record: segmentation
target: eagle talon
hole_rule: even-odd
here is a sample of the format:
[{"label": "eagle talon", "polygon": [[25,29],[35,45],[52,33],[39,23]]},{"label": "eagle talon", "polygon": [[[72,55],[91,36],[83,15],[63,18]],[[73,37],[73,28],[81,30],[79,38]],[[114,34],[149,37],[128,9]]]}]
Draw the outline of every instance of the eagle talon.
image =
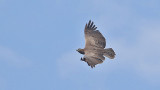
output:
[{"label": "eagle talon", "polygon": [[81,57],[81,61],[86,61],[84,60],[86,59]]}]

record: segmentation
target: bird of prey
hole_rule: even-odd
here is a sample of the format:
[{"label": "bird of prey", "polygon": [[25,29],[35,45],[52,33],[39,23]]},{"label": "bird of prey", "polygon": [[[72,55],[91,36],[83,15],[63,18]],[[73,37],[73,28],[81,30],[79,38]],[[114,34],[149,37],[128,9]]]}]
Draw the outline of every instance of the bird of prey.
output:
[{"label": "bird of prey", "polygon": [[104,55],[105,56],[111,59],[114,59],[116,54],[115,53],[113,49],[111,48],[105,48],[106,44],[106,41],[103,35],[102,35],[94,24],[95,23],[90,20],[85,26],[84,32],[85,36],[85,47],[84,49],[80,49],[80,48],[77,50],[76,51],[80,52],[79,53],[84,55],[84,57],[80,59],[83,61],[87,62],[88,65],[92,67],[91,68],[95,67],[95,65],[102,63],[103,63],[103,62],[105,59]]}]

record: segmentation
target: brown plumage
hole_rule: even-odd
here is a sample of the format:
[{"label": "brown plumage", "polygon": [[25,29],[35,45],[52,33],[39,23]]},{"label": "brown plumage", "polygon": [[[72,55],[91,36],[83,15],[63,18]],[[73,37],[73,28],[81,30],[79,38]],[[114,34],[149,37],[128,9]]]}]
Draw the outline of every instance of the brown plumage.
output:
[{"label": "brown plumage", "polygon": [[96,30],[97,28],[91,20],[90,20],[88,24],[85,25],[84,33],[85,35],[85,47],[84,49],[80,49],[76,50],[81,54],[84,54],[84,57],[80,59],[83,61],[87,62],[87,64],[93,68],[93,66],[94,68],[96,64],[98,64],[102,63],[105,59],[105,57],[103,56],[105,56],[111,59],[114,59],[115,55],[115,53],[112,48],[109,48],[105,49],[106,43],[106,41],[103,35],[97,30]]}]

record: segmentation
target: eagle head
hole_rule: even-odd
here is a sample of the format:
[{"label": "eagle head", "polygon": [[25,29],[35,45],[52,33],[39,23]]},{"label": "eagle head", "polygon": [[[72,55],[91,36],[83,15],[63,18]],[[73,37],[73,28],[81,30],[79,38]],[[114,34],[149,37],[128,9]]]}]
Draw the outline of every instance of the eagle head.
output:
[{"label": "eagle head", "polygon": [[81,54],[85,54],[84,49],[80,49],[80,48],[75,51],[77,51]]}]

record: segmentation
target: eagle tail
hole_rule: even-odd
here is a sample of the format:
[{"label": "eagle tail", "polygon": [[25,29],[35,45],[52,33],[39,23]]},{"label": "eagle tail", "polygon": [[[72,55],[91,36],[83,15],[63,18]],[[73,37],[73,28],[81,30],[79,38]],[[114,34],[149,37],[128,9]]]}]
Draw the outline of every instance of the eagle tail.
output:
[{"label": "eagle tail", "polygon": [[111,48],[106,48],[108,49],[104,49],[104,56],[105,56],[111,59],[114,59],[116,54],[115,53],[113,49]]}]

